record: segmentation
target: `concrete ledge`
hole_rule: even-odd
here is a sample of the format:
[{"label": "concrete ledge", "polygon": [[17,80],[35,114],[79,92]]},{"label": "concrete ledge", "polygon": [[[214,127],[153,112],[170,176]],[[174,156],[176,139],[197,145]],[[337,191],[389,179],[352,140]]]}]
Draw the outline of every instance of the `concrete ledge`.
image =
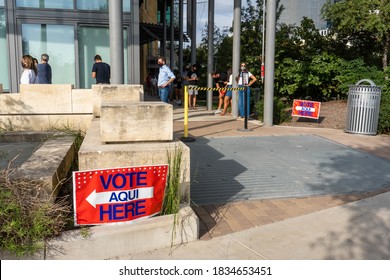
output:
[{"label": "concrete ledge", "polygon": [[144,93],[142,85],[127,85],[109,84],[107,85],[100,84],[96,85],[92,85],[93,107],[93,113],[95,117],[100,117],[100,108],[102,102],[137,102],[144,101]]},{"label": "concrete ledge", "polygon": [[120,143],[107,144],[103,143],[100,138],[100,119],[93,119],[78,153],[79,157],[79,171],[110,168],[149,165],[164,164],[168,163],[168,154],[173,155],[180,149],[182,153],[181,164],[181,178],[180,182],[181,194],[184,202],[189,202],[190,190],[190,148],[180,141],[162,142],[146,142]]},{"label": "concrete ledge", "polygon": [[[137,221],[131,224],[120,224],[91,227],[83,230],[74,230],[65,232],[58,238],[49,242],[46,252],[42,251],[32,256],[23,257],[23,259],[77,260],[83,259],[88,260],[116,259],[121,256],[167,247],[195,241],[199,239],[199,219],[190,206],[183,206],[177,215],[165,215]],[[0,252],[0,259],[19,259],[16,257],[8,254],[4,252]]]},{"label": "concrete ledge", "polygon": [[63,134],[56,132],[45,131],[37,132],[26,131],[22,132],[18,131],[6,131],[0,133],[0,143],[4,143],[25,142],[42,142],[51,138],[58,136],[63,136]]},{"label": "concrete ledge", "polygon": [[173,106],[163,102],[123,102],[109,103],[103,102],[101,106],[101,113],[100,124],[101,140],[104,142],[122,142],[145,141],[171,141],[173,138]]},{"label": "concrete ledge", "polygon": [[24,113],[42,113],[46,114],[55,113],[72,113],[72,107],[71,96],[73,85],[69,84],[21,84],[20,87],[21,101],[23,105],[22,109]]},{"label": "concrete ledge", "polygon": [[87,130],[90,124],[93,117],[92,114],[88,114],[52,115],[18,114],[20,115],[0,115],[0,130],[13,131],[37,131],[59,129],[69,129],[85,131]]},{"label": "concrete ledge", "polygon": [[91,89],[73,89],[71,95],[72,113],[75,114],[82,114],[80,113],[88,114],[92,114],[93,110],[93,106],[92,91]]},{"label": "concrete ledge", "polygon": [[74,85],[70,84],[20,84],[20,93],[27,93],[25,94],[36,93],[49,94],[64,93],[69,95],[70,97],[71,92],[74,87]]},{"label": "concrete ledge", "polygon": [[58,136],[45,141],[41,147],[37,150],[17,169],[13,175],[13,178],[17,179],[24,178],[30,180],[37,180],[43,182],[44,188],[41,193],[42,200],[54,200],[57,196],[60,190],[62,180],[66,179],[72,164],[76,157],[76,150],[74,144],[75,136]]}]

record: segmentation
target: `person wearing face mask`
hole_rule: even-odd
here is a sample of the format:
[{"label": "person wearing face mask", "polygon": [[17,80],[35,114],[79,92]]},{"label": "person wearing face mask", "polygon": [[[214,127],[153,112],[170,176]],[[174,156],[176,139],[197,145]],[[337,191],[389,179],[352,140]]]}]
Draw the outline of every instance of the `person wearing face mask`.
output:
[{"label": "person wearing face mask", "polygon": [[244,119],[245,115],[245,99],[244,101],[245,90],[247,91],[247,109],[246,114],[249,118],[250,112],[250,87],[253,83],[257,81],[257,79],[247,68],[246,63],[241,63],[241,67],[239,73],[239,74],[236,78],[237,84],[238,82],[238,87],[244,87],[246,88],[243,90],[239,90],[238,93],[238,101],[239,117]]},{"label": "person wearing face mask", "polygon": [[160,99],[164,102],[169,103],[170,84],[174,81],[176,77],[169,67],[166,65],[166,61],[165,57],[159,57],[158,62],[159,68],[160,66],[159,72],[157,85],[158,87]]},{"label": "person wearing face mask", "polygon": [[20,81],[21,84],[34,84],[35,82],[37,71],[34,64],[33,59],[33,57],[29,55],[23,55],[21,62],[21,64],[23,68],[23,70]]}]

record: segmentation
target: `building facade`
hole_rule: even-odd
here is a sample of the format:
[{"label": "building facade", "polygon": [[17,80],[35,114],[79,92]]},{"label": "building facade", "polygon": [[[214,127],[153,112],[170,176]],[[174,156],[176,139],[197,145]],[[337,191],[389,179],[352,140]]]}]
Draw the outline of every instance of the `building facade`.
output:
[{"label": "building facade", "polygon": [[[56,84],[73,84],[75,88],[90,88],[94,81],[91,76],[94,55],[100,54],[105,62],[111,64],[116,62],[110,61],[109,14],[109,0],[0,0],[0,81],[5,92],[18,92],[22,68],[20,63],[22,55],[29,54],[39,60],[42,53],[46,53],[50,55],[49,63],[52,68],[53,76],[52,81]],[[141,83],[148,67],[148,58],[158,56],[158,43],[161,39],[161,26],[158,21],[160,3],[165,3],[164,7],[169,7],[170,0],[123,0],[123,19],[124,83]],[[148,23],[140,23],[141,20]]]},{"label": "building facade", "polygon": [[279,5],[283,5],[285,9],[284,9],[279,20],[280,23],[300,25],[301,20],[305,17],[312,19],[317,29],[322,30],[327,29],[327,22],[321,18],[321,10],[323,6],[328,0],[281,0]]}]

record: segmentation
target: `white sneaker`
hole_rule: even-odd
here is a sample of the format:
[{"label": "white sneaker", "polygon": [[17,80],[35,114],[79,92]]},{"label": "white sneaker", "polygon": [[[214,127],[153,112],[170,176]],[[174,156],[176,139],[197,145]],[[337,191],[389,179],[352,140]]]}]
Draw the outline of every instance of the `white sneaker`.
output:
[{"label": "white sneaker", "polygon": [[215,111],[215,114],[218,114],[222,112],[222,111],[218,109],[218,110]]},{"label": "white sneaker", "polygon": [[178,100],[177,105],[182,105],[182,101],[180,100]]}]

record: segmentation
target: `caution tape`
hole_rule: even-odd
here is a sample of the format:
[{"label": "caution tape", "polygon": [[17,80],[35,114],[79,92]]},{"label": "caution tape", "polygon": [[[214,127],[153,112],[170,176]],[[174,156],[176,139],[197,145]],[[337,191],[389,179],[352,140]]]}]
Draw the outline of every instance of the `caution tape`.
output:
[{"label": "caution tape", "polygon": [[234,90],[244,90],[245,88],[246,87],[232,88],[215,88],[199,87],[194,87],[188,86],[188,89],[194,90],[207,91],[211,90],[212,91],[217,91],[224,90],[226,91],[231,90],[229,91]]}]

